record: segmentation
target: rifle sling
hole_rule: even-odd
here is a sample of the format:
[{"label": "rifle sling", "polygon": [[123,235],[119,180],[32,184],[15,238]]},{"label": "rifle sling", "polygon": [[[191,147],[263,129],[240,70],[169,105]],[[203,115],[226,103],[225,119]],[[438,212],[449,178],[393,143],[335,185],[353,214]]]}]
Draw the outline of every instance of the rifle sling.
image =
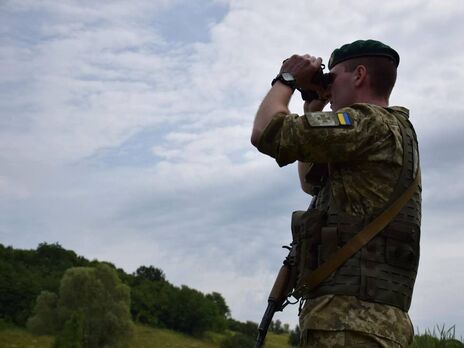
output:
[{"label": "rifle sling", "polygon": [[351,239],[342,247],[332,254],[326,262],[302,279],[302,286],[294,291],[294,294],[300,294],[314,289],[337,269],[371,240],[390,223],[390,222],[400,211],[403,207],[412,197],[420,181],[420,170],[418,170],[415,180],[402,195],[377,217],[367,225],[355,236]]}]

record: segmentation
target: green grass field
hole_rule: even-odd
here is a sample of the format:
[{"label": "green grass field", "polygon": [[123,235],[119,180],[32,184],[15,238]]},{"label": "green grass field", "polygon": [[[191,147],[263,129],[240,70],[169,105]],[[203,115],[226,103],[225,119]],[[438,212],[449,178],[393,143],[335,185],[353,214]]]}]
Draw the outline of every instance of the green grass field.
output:
[{"label": "green grass field", "polygon": [[[199,339],[173,331],[164,329],[156,329],[149,327],[140,325],[136,325],[136,335],[129,348],[219,348],[219,343],[225,336],[225,334],[211,333],[207,334],[203,339]],[[55,338],[48,336],[36,336],[31,334],[25,329],[13,327],[9,327],[0,329],[0,348],[51,348]],[[420,336],[416,336],[413,348],[460,348],[464,347],[463,343],[454,339],[454,335],[451,335],[449,331],[442,330],[441,332],[428,332]],[[284,334],[278,335],[272,333],[268,333],[265,348],[290,348],[287,342],[288,336]]]},{"label": "green grass field", "polygon": [[[156,329],[149,327],[140,325],[136,325],[136,335],[130,346],[132,348],[219,348],[219,343],[225,336],[224,334],[210,333],[203,339],[199,339],[173,331],[164,329]],[[10,327],[0,330],[0,348],[51,348],[55,338],[48,336],[37,336],[30,334],[26,329]],[[267,339],[267,343],[264,348],[288,348],[287,340],[289,336],[269,333]]]},{"label": "green grass field", "polygon": [[11,327],[0,330],[0,347],[3,348],[51,348],[55,338],[48,336],[37,336],[33,335],[24,329]]}]

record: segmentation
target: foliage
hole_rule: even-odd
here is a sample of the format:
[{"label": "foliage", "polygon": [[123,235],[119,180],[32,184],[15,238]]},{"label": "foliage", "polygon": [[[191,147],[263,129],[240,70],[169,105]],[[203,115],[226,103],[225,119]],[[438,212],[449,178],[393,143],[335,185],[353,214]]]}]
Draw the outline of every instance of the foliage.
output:
[{"label": "foliage", "polygon": [[256,339],[238,332],[222,341],[220,345],[220,348],[246,348],[253,347]]},{"label": "foliage", "polygon": [[[50,333],[62,330],[66,322],[84,301],[96,296],[90,285],[93,271],[78,271],[81,267],[97,269],[104,264],[115,272],[123,284],[130,286],[130,312],[133,319],[138,322],[155,327],[172,329],[193,335],[203,335],[209,331],[221,332],[231,326],[230,310],[221,294],[215,292],[204,294],[186,286],[176,287],[168,282],[163,271],[153,266],[140,266],[134,273],[129,274],[107,262],[91,261],[77,255],[73,251],[67,250],[57,243],[52,244],[40,243],[36,250],[21,250],[0,245],[0,321],[21,326],[27,325],[33,332]],[[69,282],[63,276],[68,269],[73,269],[66,277],[73,272],[76,279],[76,289],[80,289],[80,298],[75,293],[67,297],[65,293],[61,294],[63,283]],[[256,324],[234,322],[238,330],[245,334],[249,331],[256,335]],[[102,297],[92,305],[96,310],[106,304]],[[65,306],[73,309],[66,313]]]},{"label": "foliage", "polygon": [[282,322],[281,321],[277,319],[276,321],[271,321],[269,328],[269,330],[278,334],[288,333],[289,331],[289,325],[287,324],[282,324]]},{"label": "foliage", "polygon": [[205,295],[198,291],[185,286],[178,288],[161,279],[156,281],[135,275],[135,279],[131,282],[132,298],[132,302],[131,311],[134,319],[138,322],[157,327],[163,327],[194,335],[201,335],[209,330],[220,331],[226,328],[226,319],[230,312],[223,297],[218,293],[214,293]]},{"label": "foliage", "polygon": [[298,325],[296,325],[295,330],[291,330],[289,334],[289,337],[288,342],[290,346],[298,347],[300,339],[300,329]]},{"label": "foliage", "polygon": [[160,269],[152,266],[147,267],[145,266],[141,266],[136,270],[135,275],[136,280],[145,280],[153,282],[160,281],[166,281],[164,272]]},{"label": "foliage", "polygon": [[258,326],[255,322],[248,321],[244,323],[230,318],[227,322],[228,329],[232,331],[238,332],[251,337],[256,337],[258,332]]},{"label": "foliage", "polygon": [[56,333],[59,326],[58,311],[57,307],[58,301],[58,296],[54,293],[47,291],[42,291],[38,297],[34,311],[36,314],[28,319],[27,324],[27,328],[32,332],[36,334],[49,335]]},{"label": "foliage", "polygon": [[84,331],[83,327],[84,319],[81,314],[74,313],[65,323],[63,328],[55,341],[53,348],[83,348],[83,341]]},{"label": "foliage", "polygon": [[180,288],[174,288],[171,294],[173,300],[170,304],[170,311],[162,314],[166,315],[163,319],[167,327],[186,333],[196,335],[202,335],[205,331],[218,329],[218,325],[221,321],[222,317],[214,301],[208,298],[200,292],[184,285]]},{"label": "foliage", "polygon": [[440,327],[438,325],[431,331],[427,329],[424,334],[415,336],[412,348],[464,348],[464,342],[460,341],[455,338],[455,325],[451,326],[449,329],[445,329],[444,325]]},{"label": "foliage", "polygon": [[20,250],[0,245],[0,317],[9,322],[22,326],[26,324],[26,320],[31,315],[36,298],[43,290],[47,290],[56,293],[58,292],[59,282],[66,269],[73,266],[85,266],[89,262],[82,257],[78,257],[73,251],[65,250],[58,243],[52,244],[41,243],[36,250]]},{"label": "foliage", "polygon": [[130,302],[129,288],[120,281],[115,270],[106,264],[98,264],[97,267],[76,267],[68,269],[61,280],[58,301],[50,293],[44,292],[38,298],[35,315],[29,321],[29,327],[33,328],[38,334],[51,333],[44,329],[48,322],[49,318],[59,318],[58,323],[65,323],[61,326],[57,325],[54,330],[58,333],[56,348],[79,348],[81,344],[83,348],[112,347],[121,347],[131,337],[133,328],[129,310]]},{"label": "foliage", "polygon": [[245,322],[245,323],[237,321],[231,318],[229,318],[227,322],[229,330],[235,332],[235,334],[226,338],[220,345],[221,348],[230,348],[234,347],[241,348],[252,347],[256,341],[256,339],[258,332],[258,326],[256,323],[249,321]]},{"label": "foliage", "polygon": [[212,292],[211,294],[206,294],[206,298],[211,301],[216,305],[218,313],[221,317],[226,318],[230,318],[231,316],[230,310],[226,303],[225,299],[223,298],[221,294],[216,292]]}]

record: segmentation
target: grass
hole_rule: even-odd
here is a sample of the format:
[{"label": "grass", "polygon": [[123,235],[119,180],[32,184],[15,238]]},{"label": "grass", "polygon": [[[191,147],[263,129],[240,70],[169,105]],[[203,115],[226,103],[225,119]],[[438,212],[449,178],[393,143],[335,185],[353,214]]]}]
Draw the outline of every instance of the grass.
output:
[{"label": "grass", "polygon": [[132,348],[178,348],[182,347],[189,348],[218,348],[218,345],[212,342],[199,339],[173,331],[164,329],[156,329],[146,326],[136,325],[136,336],[130,346]]},{"label": "grass", "polygon": [[459,340],[455,337],[455,326],[453,325],[447,330],[444,325],[441,327],[437,325],[432,331],[427,329],[422,335],[418,329],[418,335],[415,336],[412,348],[464,348],[464,343],[463,339]]},{"label": "grass", "polygon": [[[145,326],[137,325],[136,328],[136,337],[130,347],[133,348],[218,348],[221,341],[225,338],[227,334],[211,333],[207,333],[203,339],[194,338],[174,331],[163,329],[157,329]],[[287,348],[291,347],[287,344],[288,337],[286,334],[279,335],[272,333],[268,333],[265,348]]]},{"label": "grass", "polygon": [[[135,337],[131,343],[129,348],[219,348],[220,341],[225,338],[227,334],[211,333],[207,333],[203,339],[196,338],[177,332],[165,329],[158,329],[141,325],[136,325],[135,330]],[[49,336],[36,336],[30,333],[26,329],[11,326],[0,328],[0,348],[51,348],[55,338]],[[269,333],[267,338],[267,342],[264,348],[288,348],[287,340],[289,336]]]},{"label": "grass", "polygon": [[[141,325],[136,325],[136,334],[134,339],[131,343],[130,348],[219,348],[220,341],[225,338],[228,334],[212,333],[207,333],[203,339],[195,338],[184,334],[169,330],[163,329],[158,329]],[[54,340],[52,336],[37,336],[30,334],[26,329],[10,326],[5,327],[0,327],[0,343],[1,348],[51,348]],[[455,338],[455,327],[448,328],[438,326],[431,331],[426,329],[424,333],[415,336],[414,342],[412,348],[464,348],[464,343]],[[284,334],[278,335],[269,331],[267,338],[265,348],[291,348],[288,344],[288,335]]]},{"label": "grass", "polygon": [[8,327],[1,330],[0,335],[1,348],[51,348],[54,341],[54,338],[50,336],[37,336],[30,333],[26,330],[21,328],[12,327]]}]

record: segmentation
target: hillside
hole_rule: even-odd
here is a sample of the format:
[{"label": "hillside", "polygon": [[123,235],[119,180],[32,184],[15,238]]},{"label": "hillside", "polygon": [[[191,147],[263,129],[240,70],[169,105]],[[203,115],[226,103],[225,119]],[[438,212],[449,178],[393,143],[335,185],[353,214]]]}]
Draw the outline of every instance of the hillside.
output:
[{"label": "hillside", "polygon": [[[208,333],[205,339],[199,339],[173,331],[165,329],[157,329],[142,325],[136,325],[136,336],[131,343],[130,348],[219,348],[219,343],[226,335]],[[52,336],[37,336],[30,334],[27,330],[13,327],[0,329],[0,336],[1,348],[51,348],[54,340]],[[290,347],[287,343],[288,336],[284,334],[280,335],[269,332],[268,341],[264,348],[286,348]]]}]

